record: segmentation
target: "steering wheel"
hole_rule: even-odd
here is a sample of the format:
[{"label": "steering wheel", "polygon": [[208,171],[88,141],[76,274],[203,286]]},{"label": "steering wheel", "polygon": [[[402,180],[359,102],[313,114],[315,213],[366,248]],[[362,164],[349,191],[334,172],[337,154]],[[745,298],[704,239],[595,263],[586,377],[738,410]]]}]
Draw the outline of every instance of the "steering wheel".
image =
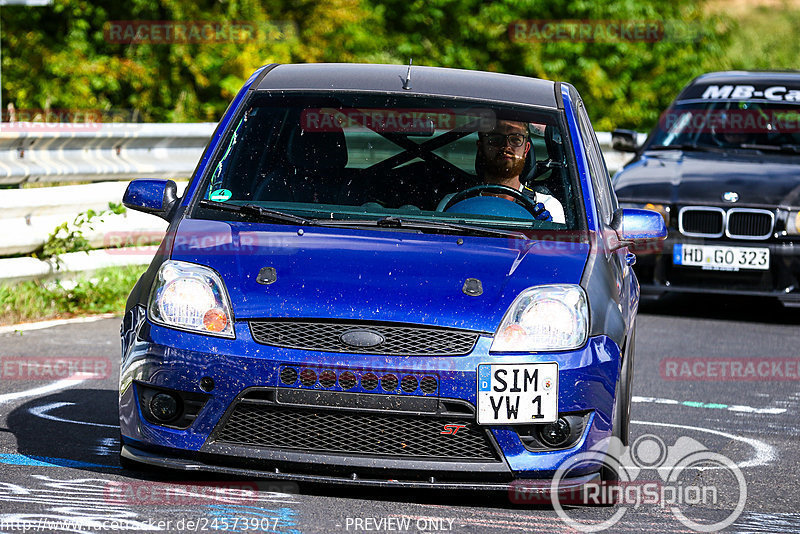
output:
[{"label": "steering wheel", "polygon": [[504,185],[494,184],[484,184],[475,186],[457,193],[444,205],[440,211],[445,212],[457,203],[466,199],[478,196],[484,192],[490,192],[494,194],[502,194],[512,196],[514,201],[527,210],[535,219],[539,216],[541,209],[537,209],[537,205],[530,198],[513,188]]}]

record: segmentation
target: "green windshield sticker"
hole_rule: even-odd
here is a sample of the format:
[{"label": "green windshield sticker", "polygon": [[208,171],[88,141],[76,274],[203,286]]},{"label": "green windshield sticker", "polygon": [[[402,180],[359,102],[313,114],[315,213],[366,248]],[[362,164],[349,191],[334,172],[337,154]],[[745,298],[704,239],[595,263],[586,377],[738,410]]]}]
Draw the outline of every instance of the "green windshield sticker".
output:
[{"label": "green windshield sticker", "polygon": [[210,193],[209,199],[213,201],[223,202],[228,200],[232,197],[232,192],[227,189],[218,189]]}]

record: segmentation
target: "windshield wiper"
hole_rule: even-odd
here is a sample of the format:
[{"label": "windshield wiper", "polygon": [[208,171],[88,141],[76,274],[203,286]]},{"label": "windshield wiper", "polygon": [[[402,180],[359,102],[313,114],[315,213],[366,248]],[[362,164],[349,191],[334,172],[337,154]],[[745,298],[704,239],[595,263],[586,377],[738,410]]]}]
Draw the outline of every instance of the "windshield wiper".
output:
[{"label": "windshield wiper", "polygon": [[319,220],[317,224],[336,227],[367,226],[375,226],[383,228],[400,228],[424,230],[449,230],[474,235],[509,237],[516,237],[522,239],[529,239],[526,235],[519,231],[490,228],[465,224],[438,221],[411,219],[403,219],[391,216],[387,216],[376,220],[328,220]]},{"label": "windshield wiper", "polygon": [[527,238],[525,234],[519,231],[499,229],[455,223],[436,221],[409,219],[405,219],[389,216],[375,220],[371,219],[310,219],[288,213],[266,208],[253,204],[235,205],[206,200],[201,200],[200,205],[211,209],[255,215],[263,219],[302,225],[310,225],[334,227],[355,227],[376,226],[382,228],[400,228],[426,230],[449,230],[474,235]]},{"label": "windshield wiper", "polygon": [[744,149],[775,152],[796,154],[800,152],[800,145],[792,144],[771,145],[767,144],[747,143],[743,143],[729,148],[740,149]]},{"label": "windshield wiper", "polygon": [[676,143],[678,144],[662,145],[653,145],[646,148],[646,150],[671,150],[694,151],[709,151],[715,149],[716,147],[705,145],[700,145],[693,143]]},{"label": "windshield wiper", "polygon": [[741,143],[743,144],[736,145],[730,148],[742,149],[746,149],[764,151],[781,151],[783,150],[781,146],[773,145],[769,145],[750,143]]},{"label": "windshield wiper", "polygon": [[750,148],[760,150],[764,150],[780,152],[785,153],[793,153],[795,154],[800,153],[800,145],[794,144],[768,145],[756,144],[742,144],[741,147],[744,148]]},{"label": "windshield wiper", "polygon": [[199,205],[207,208],[238,213],[254,215],[262,219],[271,221],[302,225],[313,225],[318,223],[315,220],[272,209],[266,208],[253,204],[235,205],[237,204],[224,204],[219,202],[206,200],[200,200]]}]

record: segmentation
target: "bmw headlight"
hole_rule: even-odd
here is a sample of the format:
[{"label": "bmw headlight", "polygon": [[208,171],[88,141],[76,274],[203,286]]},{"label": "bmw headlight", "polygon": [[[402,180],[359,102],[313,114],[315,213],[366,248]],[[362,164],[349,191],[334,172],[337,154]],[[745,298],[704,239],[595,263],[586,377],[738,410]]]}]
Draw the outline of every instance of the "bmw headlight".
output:
[{"label": "bmw headlight", "polygon": [[150,294],[148,309],[148,315],[152,321],[165,326],[194,331],[215,336],[234,337],[231,308],[226,290],[219,275],[210,268],[190,263],[169,260],[165,262],[159,270]]},{"label": "bmw headlight", "polygon": [[587,299],[584,289],[577,285],[544,285],[530,288],[522,292],[511,305],[504,317],[494,337],[490,352],[529,352],[551,350],[566,350],[579,348],[585,343],[588,335],[589,315]]},{"label": "bmw headlight", "polygon": [[800,210],[794,210],[789,211],[786,223],[786,230],[787,234],[792,235],[800,235]]}]

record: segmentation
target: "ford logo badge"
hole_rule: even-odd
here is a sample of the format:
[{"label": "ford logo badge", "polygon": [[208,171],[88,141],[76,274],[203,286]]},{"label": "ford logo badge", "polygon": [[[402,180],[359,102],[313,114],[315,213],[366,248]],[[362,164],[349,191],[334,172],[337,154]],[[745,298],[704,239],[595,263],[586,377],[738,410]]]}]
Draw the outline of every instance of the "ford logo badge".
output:
[{"label": "ford logo badge", "polygon": [[722,198],[724,201],[734,203],[738,201],[739,197],[738,193],[731,191],[723,193]]},{"label": "ford logo badge", "polygon": [[349,330],[341,335],[340,340],[345,344],[352,347],[362,348],[366,348],[378,346],[384,342],[384,337],[377,333],[369,330]]}]

